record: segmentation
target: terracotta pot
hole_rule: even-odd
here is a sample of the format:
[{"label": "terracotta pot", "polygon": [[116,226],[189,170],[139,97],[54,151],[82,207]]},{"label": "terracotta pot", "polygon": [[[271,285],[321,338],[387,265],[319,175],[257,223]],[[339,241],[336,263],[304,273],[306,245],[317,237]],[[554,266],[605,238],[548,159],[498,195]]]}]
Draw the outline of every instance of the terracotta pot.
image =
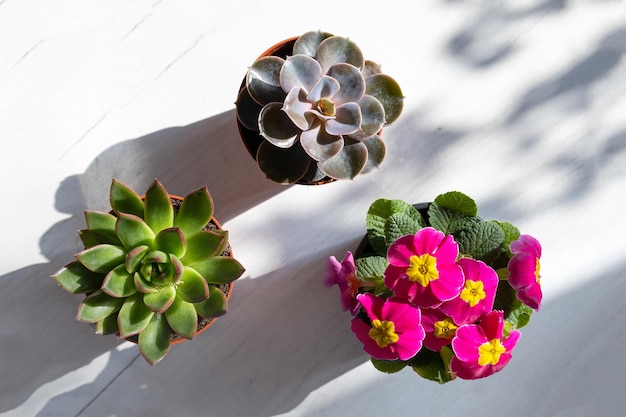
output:
[{"label": "terracotta pot", "polygon": [[[256,157],[258,149],[265,139],[257,132],[247,128],[236,118],[239,133],[245,146],[252,158],[256,161]],[[294,44],[298,37],[293,37],[282,41],[269,48],[256,59],[268,56],[277,56],[285,59],[287,56],[292,54]],[[302,178],[296,182],[296,184],[307,185],[320,185],[337,181],[328,176],[316,181],[311,179],[316,170],[310,169],[308,173]],[[246,77],[245,75],[240,86],[240,90],[246,87]],[[312,168],[316,167],[315,163],[312,159]]]}]

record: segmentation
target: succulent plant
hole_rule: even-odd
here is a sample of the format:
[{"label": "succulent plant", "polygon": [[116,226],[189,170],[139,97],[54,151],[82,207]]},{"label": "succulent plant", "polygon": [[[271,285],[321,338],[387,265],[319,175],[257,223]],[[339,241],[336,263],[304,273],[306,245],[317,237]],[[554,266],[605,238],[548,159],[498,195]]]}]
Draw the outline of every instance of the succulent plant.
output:
[{"label": "succulent plant", "polygon": [[110,189],[111,212],[87,210],[85,214],[87,228],[78,232],[85,249],[74,256],[77,258],[51,277],[66,291],[76,294],[87,294],[78,309],[77,320],[95,324],[96,334],[118,334],[119,337],[137,341],[141,354],[152,365],[167,356],[172,340],[179,338],[191,339],[199,328],[206,326],[207,320],[226,314],[227,300],[224,292],[244,271],[242,265],[230,256],[227,232],[221,229],[213,217],[213,203],[206,187],[192,192],[182,200],[170,195],[158,180],[153,181],[143,198],[128,186],[114,179]]},{"label": "succulent plant", "polygon": [[255,154],[260,168],[270,180],[282,183],[293,183],[305,178],[311,182],[326,177],[334,179],[352,179],[357,175],[369,172],[380,165],[385,155],[385,146],[380,135],[382,128],[396,120],[402,111],[403,97],[400,87],[394,79],[382,73],[378,64],[365,60],[359,47],[350,39],[315,30],[298,37],[293,44],[292,53],[284,58],[272,55],[260,57],[249,69],[237,100],[237,115],[240,125],[264,138]]}]

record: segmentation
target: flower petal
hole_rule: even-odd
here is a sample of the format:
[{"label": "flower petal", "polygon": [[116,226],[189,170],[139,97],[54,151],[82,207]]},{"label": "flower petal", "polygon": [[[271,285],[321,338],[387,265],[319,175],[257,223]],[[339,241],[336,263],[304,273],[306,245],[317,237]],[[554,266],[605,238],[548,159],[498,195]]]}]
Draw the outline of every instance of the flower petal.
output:
[{"label": "flower petal", "polygon": [[289,148],[294,144],[300,132],[300,130],[292,121],[286,113],[281,110],[283,103],[276,102],[265,105],[259,115],[259,120],[260,134],[273,145],[282,148]]},{"label": "flower petal", "polygon": [[283,91],[288,92],[295,88],[301,88],[308,92],[323,74],[320,64],[314,59],[305,55],[292,55],[287,58],[280,72],[280,85]]},{"label": "flower petal", "polygon": [[529,235],[521,235],[519,239],[515,241],[510,243],[510,249],[511,253],[515,254],[522,253],[529,253],[540,259],[542,250],[541,246],[537,239]]},{"label": "flower petal", "polygon": [[330,177],[336,179],[352,179],[361,172],[367,161],[367,148],[362,142],[355,142],[349,143],[345,141],[343,148],[338,154],[329,159],[319,162],[318,166],[320,170]]},{"label": "flower petal", "polygon": [[327,71],[327,75],[331,77],[337,81],[340,87],[337,93],[332,98],[333,102],[338,105],[349,102],[358,102],[364,95],[366,88],[365,80],[360,70],[353,65],[344,63],[332,65]]},{"label": "flower petal", "polygon": [[342,150],[344,143],[341,136],[329,135],[319,124],[317,127],[303,132],[300,137],[301,144],[306,153],[312,158],[317,161],[324,161],[329,159],[338,154]]},{"label": "flower petal", "polygon": [[357,140],[363,140],[374,136],[381,131],[382,128],[385,123],[385,113],[382,104],[375,98],[372,96],[366,95],[361,98],[358,103],[361,110],[362,117],[360,130],[348,136],[351,138]]},{"label": "flower petal", "polygon": [[409,265],[409,261],[410,257],[416,253],[414,242],[415,240],[413,235],[408,235],[397,239],[395,243],[389,247],[387,255],[388,260],[390,264],[395,266],[407,268]]},{"label": "flower petal", "polygon": [[340,87],[339,83],[335,79],[328,76],[322,76],[309,91],[309,93],[306,98],[310,103],[316,103],[323,97],[332,97],[339,91]]},{"label": "flower petal", "polygon": [[315,120],[315,116],[309,113],[313,105],[306,99],[306,91],[297,87],[290,90],[283,104],[282,109],[293,123],[296,126],[301,130],[305,131],[311,128],[312,124]]},{"label": "flower petal", "polygon": [[326,121],[325,128],[327,132],[333,135],[346,135],[354,133],[360,129],[362,117],[360,108],[358,104],[353,102],[349,102],[340,105],[336,107],[336,114],[334,119],[330,119]]}]

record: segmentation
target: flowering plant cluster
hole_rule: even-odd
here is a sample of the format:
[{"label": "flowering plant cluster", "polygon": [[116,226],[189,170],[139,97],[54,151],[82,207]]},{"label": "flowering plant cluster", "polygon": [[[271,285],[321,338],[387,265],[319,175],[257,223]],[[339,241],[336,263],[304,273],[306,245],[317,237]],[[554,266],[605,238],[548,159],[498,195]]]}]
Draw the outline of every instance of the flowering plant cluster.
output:
[{"label": "flowering plant cluster", "polygon": [[385,156],[385,146],[379,134],[382,128],[396,120],[402,111],[403,97],[399,86],[395,80],[381,72],[380,65],[365,59],[359,47],[350,39],[319,31],[310,31],[295,39],[292,49],[286,57],[273,55],[259,57],[247,71],[244,85],[237,98],[237,119],[243,127],[260,135],[263,139],[256,153],[256,158],[260,168],[270,180],[281,183],[293,183],[301,180],[318,181],[326,177],[334,179],[353,179],[356,175],[366,173],[379,166]]},{"label": "flowering plant cluster", "polygon": [[493,220],[485,221],[478,217],[478,209],[473,199],[459,192],[453,191],[439,195],[432,203],[413,206],[401,200],[379,199],[371,205],[366,217],[367,235],[354,255],[348,251],[341,263],[332,255],[326,262],[324,284],[328,287],[336,285],[340,288],[342,308],[353,315],[351,328],[376,368],[390,374],[409,366],[422,377],[442,383],[456,379],[476,379],[486,377],[501,370],[510,361],[513,350],[520,337],[519,329],[528,324],[532,313],[540,308],[542,297],[540,282],[541,244],[530,235],[522,235],[513,224]]}]

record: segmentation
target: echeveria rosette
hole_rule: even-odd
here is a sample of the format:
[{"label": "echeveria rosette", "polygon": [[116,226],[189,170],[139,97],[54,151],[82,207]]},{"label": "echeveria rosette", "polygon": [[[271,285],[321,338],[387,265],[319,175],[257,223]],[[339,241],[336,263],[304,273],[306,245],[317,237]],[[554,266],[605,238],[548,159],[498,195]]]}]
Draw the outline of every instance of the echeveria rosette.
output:
[{"label": "echeveria rosette", "polygon": [[509,262],[508,267],[509,275],[508,279],[510,284],[517,292],[517,296],[523,303],[536,310],[540,309],[542,297],[540,267],[540,261],[542,249],[540,243],[533,237],[529,235],[521,235],[518,240],[511,242],[510,247],[510,251],[514,256]]},{"label": "echeveria rosette", "polygon": [[98,334],[116,333],[123,338],[137,336],[139,348],[145,359],[153,365],[168,354],[172,332],[190,340],[198,328],[198,317],[213,318],[225,314],[228,302],[219,286],[231,283],[245,271],[240,263],[231,257],[223,255],[227,246],[227,233],[222,230],[206,230],[213,216],[213,203],[207,189],[201,188],[187,195],[175,210],[170,196],[160,182],[155,180],[142,198],[130,188],[114,179],[111,186],[110,201],[113,212],[85,211],[87,228],[78,232],[86,249],[76,255],[77,259],[52,276],[60,286],[71,293],[88,294],[79,307],[77,316],[78,320],[94,324]]},{"label": "echeveria rosette", "polygon": [[512,358],[512,351],[521,335],[518,330],[512,330],[508,336],[504,336],[504,325],[503,312],[495,310],[490,312],[477,324],[470,324],[459,327],[452,342],[452,347],[455,355],[452,359],[450,366],[452,373],[462,379],[477,379],[486,377],[504,368]]},{"label": "echeveria rosette", "polygon": [[425,333],[421,323],[421,314],[420,309],[404,300],[394,298],[383,299],[370,293],[364,293],[357,296],[358,300],[367,316],[368,323],[358,316],[351,321],[351,329],[359,340],[363,343],[365,352],[374,358],[380,360],[407,360],[413,357],[421,348]]},{"label": "echeveria rosette", "polygon": [[[355,43],[345,38],[321,32],[309,32],[296,39],[291,56],[286,57],[268,56],[258,59],[248,71],[245,89],[241,91],[237,103],[238,120],[247,128],[258,132],[265,139],[259,147],[256,156],[260,167],[270,179],[279,182],[295,182],[311,172],[312,163],[317,172],[314,179],[319,179],[325,176],[335,179],[353,179],[356,175],[368,172],[379,166],[385,156],[385,146],[378,134],[384,125],[391,123],[398,117],[402,109],[403,96],[399,87],[393,79],[381,73],[378,65],[364,59],[361,51]],[[258,118],[250,116],[258,113]]]},{"label": "echeveria rosette", "polygon": [[461,268],[456,262],[459,252],[458,246],[452,235],[445,235],[441,232],[431,227],[425,227],[413,235],[407,235],[400,238],[390,246],[387,255],[389,265],[385,272],[385,285],[391,289],[396,295],[420,307],[427,308],[435,307],[458,296],[464,283],[464,277]]}]

